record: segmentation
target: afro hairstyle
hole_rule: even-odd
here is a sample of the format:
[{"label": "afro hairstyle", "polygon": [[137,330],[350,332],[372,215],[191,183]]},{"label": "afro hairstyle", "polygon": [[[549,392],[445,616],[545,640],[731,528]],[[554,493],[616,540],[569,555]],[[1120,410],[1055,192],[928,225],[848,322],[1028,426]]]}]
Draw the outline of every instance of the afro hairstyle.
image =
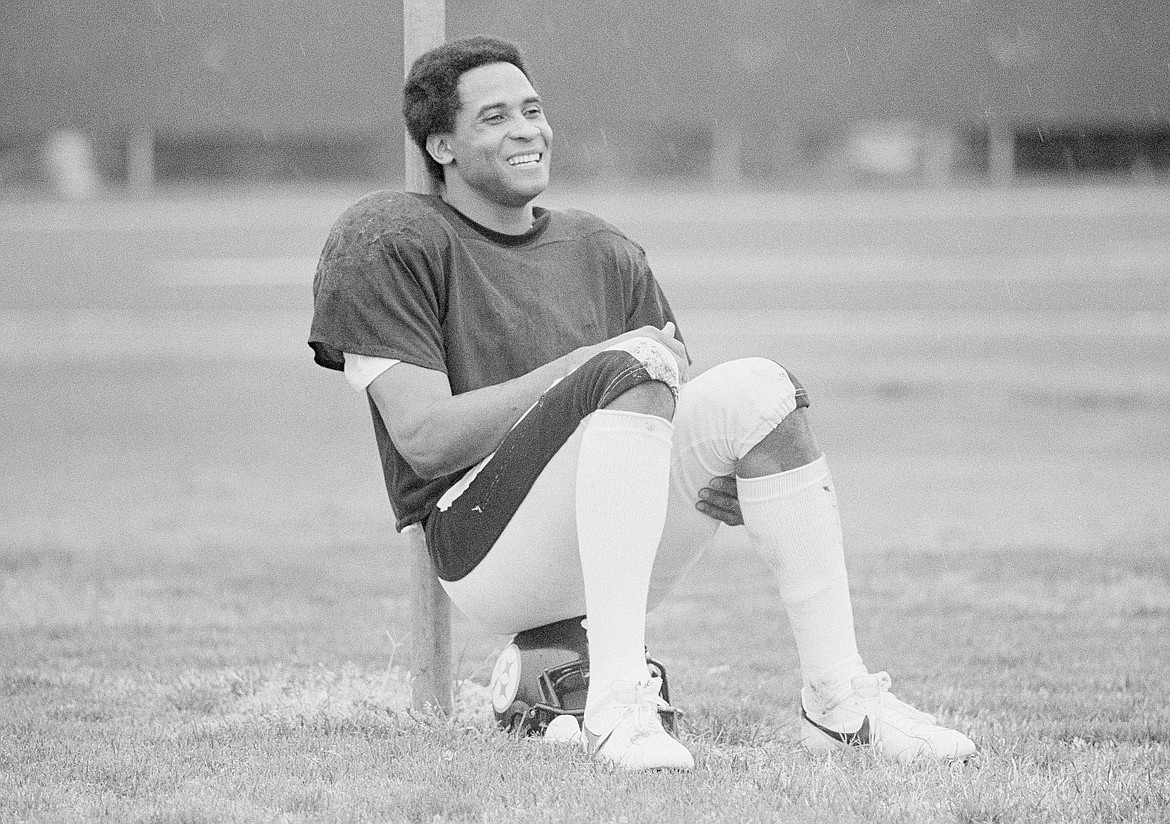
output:
[{"label": "afro hairstyle", "polygon": [[452,41],[422,54],[412,65],[404,86],[403,115],[408,133],[423,154],[429,174],[442,184],[444,180],[444,168],[427,153],[426,142],[431,134],[454,131],[455,118],[460,106],[458,87],[459,79],[465,72],[490,63],[509,63],[516,66],[531,80],[520,52],[516,46],[500,39],[483,36],[476,36]]}]

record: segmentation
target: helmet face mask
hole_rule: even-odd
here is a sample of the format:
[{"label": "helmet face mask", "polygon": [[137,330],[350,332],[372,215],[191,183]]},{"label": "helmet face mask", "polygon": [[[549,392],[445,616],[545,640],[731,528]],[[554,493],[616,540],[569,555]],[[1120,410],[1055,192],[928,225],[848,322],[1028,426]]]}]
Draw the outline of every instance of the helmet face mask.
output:
[{"label": "helmet face mask", "polygon": [[[572,715],[580,726],[583,720],[589,681],[588,643],[584,616],[564,620],[518,633],[505,648],[496,663],[489,687],[495,719],[501,729],[521,737],[542,735],[550,722],[560,715]],[[647,655],[648,675],[662,678],[661,696],[670,703],[665,668]],[[663,725],[672,733],[677,729],[678,710],[671,709],[662,713]]]},{"label": "helmet face mask", "polygon": [[586,658],[572,661],[541,673],[539,677],[540,690],[545,704],[562,713],[583,714],[589,681],[589,662]]}]

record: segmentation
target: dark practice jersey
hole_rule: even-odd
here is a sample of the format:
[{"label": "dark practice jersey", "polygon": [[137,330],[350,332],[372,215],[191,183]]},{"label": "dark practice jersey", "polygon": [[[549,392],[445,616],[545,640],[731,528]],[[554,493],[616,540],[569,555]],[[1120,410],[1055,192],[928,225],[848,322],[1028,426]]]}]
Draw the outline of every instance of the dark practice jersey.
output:
[{"label": "dark practice jersey", "polygon": [[[503,235],[474,223],[434,196],[378,191],[353,204],[334,224],[319,261],[314,283],[315,307],[309,342],[318,364],[333,369],[344,369],[344,352],[393,359],[446,373],[454,395],[518,377],[581,346],[591,345],[645,325],[660,327],[675,318],[638,245],[600,218],[581,211],[536,209],[533,229],[522,235]],[[398,528],[423,520],[440,496],[462,473],[428,481],[418,477],[394,447],[372,399],[370,403],[382,465]]]}]

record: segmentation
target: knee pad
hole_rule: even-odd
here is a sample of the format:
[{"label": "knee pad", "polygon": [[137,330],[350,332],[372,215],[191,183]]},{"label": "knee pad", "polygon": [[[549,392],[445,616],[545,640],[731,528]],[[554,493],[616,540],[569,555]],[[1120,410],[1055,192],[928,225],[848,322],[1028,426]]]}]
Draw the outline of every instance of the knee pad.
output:
[{"label": "knee pad", "polygon": [[738,458],[747,452],[795,409],[809,407],[808,395],[801,383],[792,374],[775,362],[765,358],[753,357],[735,360],[715,366],[688,382],[684,387],[674,422],[676,427],[676,443],[680,438],[680,429],[686,429],[693,434],[681,436],[725,444],[728,458]]},{"label": "knee pad", "polygon": [[772,360],[759,357],[749,357],[726,362],[711,368],[688,383],[688,393],[702,394],[710,401],[730,402],[735,404],[778,403],[785,415],[799,408],[806,408],[810,406],[808,394],[802,384],[792,373]]}]

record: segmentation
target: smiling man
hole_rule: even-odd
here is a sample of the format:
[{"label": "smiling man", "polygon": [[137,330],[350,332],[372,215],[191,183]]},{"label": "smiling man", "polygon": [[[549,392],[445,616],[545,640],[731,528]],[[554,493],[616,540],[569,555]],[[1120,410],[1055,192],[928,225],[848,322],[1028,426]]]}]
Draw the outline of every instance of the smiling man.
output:
[{"label": "smiling man", "polygon": [[420,523],[444,588],[466,616],[501,634],[528,632],[586,616],[589,673],[582,732],[591,754],[625,769],[691,769],[692,753],[661,723],[670,711],[645,657],[645,620],[709,544],[720,523],[745,526],[753,546],[773,568],[798,649],[804,686],[801,692],[802,742],[813,751],[867,744],[894,761],[965,758],[976,752],[971,740],[893,697],[886,673],[869,673],[858,654],[833,482],[807,418],[808,396],[794,376],[772,361],[753,357],[724,363],[688,380],[689,360],[671,310],[638,245],[606,222],[585,212],[548,210],[532,205],[548,184],[553,134],[520,53],[510,43],[472,37],[427,52],[412,67],[403,96],[406,125],[442,188],[439,196],[379,192],[356,203],[336,222],[322,254],[314,284],[315,310],[310,339],[318,364],[338,370],[369,399],[380,457],[398,528]]},{"label": "smiling man", "polygon": [[448,178],[444,172],[445,202],[457,205],[461,213],[481,224],[502,232],[521,235],[532,227],[534,213],[530,202],[547,187],[549,180],[549,153],[553,135],[544,114],[541,101],[523,69],[511,62],[494,62],[475,67],[460,75],[457,87],[460,103],[448,131],[428,134],[423,141],[428,156],[453,172]]}]

